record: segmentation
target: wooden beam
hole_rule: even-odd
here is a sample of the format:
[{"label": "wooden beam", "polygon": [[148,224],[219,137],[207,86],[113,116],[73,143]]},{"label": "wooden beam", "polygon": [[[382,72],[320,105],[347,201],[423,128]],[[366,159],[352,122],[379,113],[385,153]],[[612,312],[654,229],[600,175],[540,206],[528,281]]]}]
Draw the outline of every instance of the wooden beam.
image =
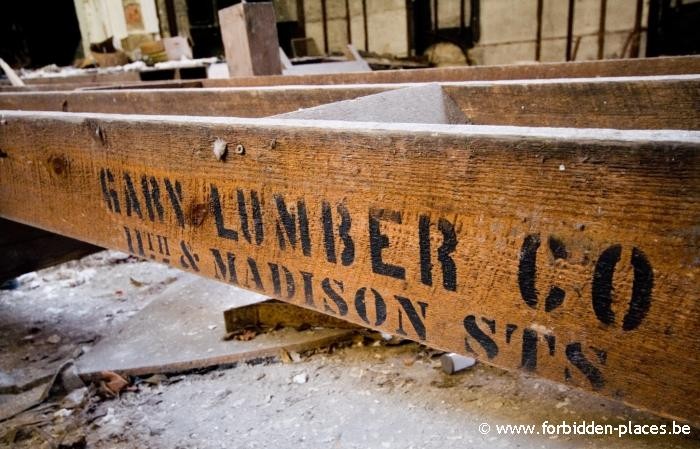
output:
[{"label": "wooden beam", "polygon": [[[268,294],[286,301],[442,349],[475,356],[488,363],[534,374],[613,397],[661,414],[700,424],[700,318],[698,248],[700,206],[700,133],[677,131],[630,131],[405,124],[376,124],[288,120],[147,116],[4,111],[0,132],[0,215],[66,235],[173,265],[178,268]],[[228,153],[220,160],[211,151],[217,138],[228,144]]]},{"label": "wooden beam", "polygon": [[[572,78],[698,74],[700,72],[700,56],[680,56],[674,57],[569,62],[565,63],[539,63],[515,65],[457,67],[405,70],[391,70],[360,73],[242,77],[223,79],[188,80],[187,83],[200,83],[205,87],[244,87],[294,85],[311,85],[381,83],[445,82],[499,80]],[[182,87],[183,80],[142,82],[130,84],[122,82],[119,87],[125,88],[162,87],[167,86]],[[90,89],[82,84],[64,84],[53,85],[50,90]],[[0,86],[0,91],[17,91],[18,87]],[[24,88],[28,90],[46,89],[48,87],[35,85]],[[97,89],[112,88],[103,85],[93,87]]]},{"label": "wooden beam", "polygon": [[[700,129],[700,120],[696,108],[700,101],[700,75],[677,76],[511,81],[443,83],[442,88],[446,96],[453,100],[471,124],[632,129]],[[0,93],[0,109],[40,110],[74,112],[131,113],[178,115],[264,117],[382,92],[386,90],[416,86],[413,84],[382,85],[298,86],[266,88],[221,88],[58,92]]]},{"label": "wooden beam", "polygon": [[274,88],[242,89],[238,88],[150,89],[20,93],[0,93],[0,109],[13,109],[76,112],[133,113],[175,115],[263,117],[358,97],[384,91],[393,87],[378,86],[318,87],[292,87],[286,88]]},{"label": "wooden beam", "polygon": [[205,87],[233,87],[279,85],[386,83],[436,82],[498,80],[537,79],[572,78],[690,74],[700,73],[700,56],[684,56],[658,58],[546,63],[538,63],[515,65],[458,67],[448,67],[433,69],[396,70],[376,71],[368,73],[354,73],[323,75],[250,77],[231,79],[217,79],[203,80]]},{"label": "wooden beam", "polygon": [[254,3],[243,2],[218,10],[218,19],[230,77],[246,76],[277,75],[282,73],[279,55],[279,45],[274,8],[272,2]]}]

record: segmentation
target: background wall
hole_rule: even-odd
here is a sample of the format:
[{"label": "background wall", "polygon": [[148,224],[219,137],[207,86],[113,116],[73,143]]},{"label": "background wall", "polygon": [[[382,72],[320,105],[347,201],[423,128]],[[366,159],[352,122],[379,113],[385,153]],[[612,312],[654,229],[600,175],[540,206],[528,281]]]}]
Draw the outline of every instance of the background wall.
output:
[{"label": "background wall", "polygon": [[[486,65],[533,61],[536,53],[537,13],[537,0],[481,0],[480,23],[481,38],[469,54],[473,63]],[[406,0],[366,0],[368,19],[369,50],[380,54],[387,53],[402,56],[408,56],[406,9]],[[543,0],[542,24],[541,61],[565,61],[567,28],[568,0]],[[606,29],[604,43],[604,57],[609,58],[621,57],[626,43],[634,29],[635,23],[636,0],[608,0],[606,10]],[[598,59],[598,33],[602,0],[576,0],[573,29],[574,45],[579,41],[575,60]],[[341,51],[348,41],[346,26],[345,0],[326,0],[328,44],[329,51]],[[314,38],[320,50],[323,51],[323,31],[321,7],[321,0],[304,0],[306,35]],[[349,0],[352,43],[359,49],[365,49],[365,40],[361,0]],[[460,0],[438,0],[439,28],[460,26]],[[646,24],[649,0],[643,0],[642,24]],[[643,32],[640,49],[645,49]],[[466,0],[467,14],[469,4]],[[627,42],[627,53],[630,46]]]}]

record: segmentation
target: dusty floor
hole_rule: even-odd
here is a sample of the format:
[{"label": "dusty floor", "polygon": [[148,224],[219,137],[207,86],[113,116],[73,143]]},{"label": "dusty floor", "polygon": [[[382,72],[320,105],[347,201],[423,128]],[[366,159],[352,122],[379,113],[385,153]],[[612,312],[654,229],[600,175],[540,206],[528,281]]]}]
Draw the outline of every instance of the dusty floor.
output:
[{"label": "dusty floor", "polygon": [[[444,375],[435,352],[414,344],[387,346],[366,338],[365,342],[303,356],[297,363],[262,362],[171,376],[155,383],[135,378],[131,389],[115,399],[101,399],[93,391],[77,403],[54,394],[38,407],[0,423],[0,447],[181,448],[487,448],[496,447],[547,448],[619,447],[624,448],[700,448],[700,431],[694,428],[690,437],[654,436],[498,435],[497,424],[534,424],[539,431],[544,420],[550,423],[593,421],[602,424],[671,424],[662,419],[589,394],[542,380],[481,365],[457,375]],[[63,361],[86,351],[148,304],[151,298],[184,275],[173,269],[135,259],[116,252],[104,252],[62,266],[23,276],[18,289],[0,292],[0,373],[15,379],[31,379],[50,375]],[[492,429],[486,436],[480,432],[481,423],[488,423]]]}]

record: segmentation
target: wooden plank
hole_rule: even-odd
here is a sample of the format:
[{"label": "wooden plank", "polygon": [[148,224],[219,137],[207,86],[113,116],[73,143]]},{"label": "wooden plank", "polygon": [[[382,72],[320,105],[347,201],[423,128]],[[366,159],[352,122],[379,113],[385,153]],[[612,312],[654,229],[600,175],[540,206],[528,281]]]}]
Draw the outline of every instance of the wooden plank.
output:
[{"label": "wooden plank", "polygon": [[88,85],[97,83],[134,82],[140,81],[140,77],[139,72],[133,71],[128,72],[97,73],[99,72],[72,75],[68,76],[54,76],[24,79],[24,83],[31,85],[59,85],[69,83],[79,85]]},{"label": "wooden plank", "polygon": [[0,219],[0,252],[4,261],[0,265],[0,283],[25,273],[45,268],[94,253],[104,249],[78,240],[69,238],[8,220]]},{"label": "wooden plank", "polygon": [[282,73],[279,55],[279,46],[274,8],[272,2],[258,3],[248,3],[244,2],[218,10],[220,28],[230,77],[270,75],[278,75]]},{"label": "wooden plank", "polygon": [[573,78],[691,74],[700,73],[700,56],[684,56],[656,58],[589,61],[488,66],[450,67],[426,69],[373,71],[369,73],[354,73],[323,75],[244,77],[228,79],[212,79],[203,81],[206,87],[233,87],[283,85],[308,85],[380,83],[435,82],[536,79]]},{"label": "wooden plank", "polygon": [[[641,77],[448,83],[441,84],[445,97],[458,106],[471,124],[634,129],[700,129],[698,110],[700,103],[700,74],[662,77]],[[283,87],[137,90],[62,92],[0,93],[0,109],[45,110],[77,112],[133,113],[215,116],[260,117],[275,115],[372,94],[395,88],[426,86],[421,84],[395,84],[391,85],[304,86]],[[416,95],[407,92],[405,104],[416,103]],[[376,102],[367,104],[374,109],[390,107]],[[405,109],[399,102],[397,115],[406,116]],[[431,104],[425,103],[427,123]],[[370,122],[373,112],[367,110],[365,115]],[[420,120],[420,110],[415,121]],[[359,120],[363,114],[356,114]]]},{"label": "wooden plank", "polygon": [[276,300],[272,299],[266,301],[248,305],[233,307],[224,311],[225,330],[228,334],[248,328],[274,329],[280,327],[290,327],[300,329],[307,329],[315,327],[342,329],[362,329],[355,325],[329,315]]},{"label": "wooden plank", "polygon": [[[262,119],[126,116],[6,111],[0,133],[0,214],[72,237],[154,259],[200,275],[232,283],[357,323],[450,351],[463,353],[504,368],[521,370],[592,391],[665,415],[700,424],[700,293],[698,259],[700,207],[700,133],[676,131],[629,131],[406,124],[378,124]],[[228,143],[229,153],[220,161],[211,151],[217,138]]]},{"label": "wooden plank", "polygon": [[263,117],[358,97],[384,91],[387,87],[377,86],[351,86],[347,88],[309,88],[301,87],[286,89],[271,88],[257,89],[177,89],[93,91],[15,93],[0,93],[0,109],[45,110],[72,112],[141,113],[147,114],[221,116]]},{"label": "wooden plank", "polygon": [[[368,73],[358,73],[323,75],[238,77],[227,79],[214,79],[192,80],[201,82],[204,87],[244,87],[294,85],[363,84],[382,84],[428,82],[451,82],[497,80],[574,78],[635,76],[700,74],[700,56],[675,56],[669,57],[552,63],[540,63],[492,66],[450,67],[425,69],[377,71]],[[182,87],[182,82],[178,80],[166,81],[138,82],[131,84],[120,83],[122,88],[134,88],[170,86],[174,88]],[[73,90],[77,88],[88,88],[81,84],[62,83],[53,85],[52,90]],[[17,91],[18,87],[0,86],[0,91]],[[27,90],[37,89],[42,86],[35,85],[26,87]],[[98,89],[111,88],[106,86],[97,86]]]}]

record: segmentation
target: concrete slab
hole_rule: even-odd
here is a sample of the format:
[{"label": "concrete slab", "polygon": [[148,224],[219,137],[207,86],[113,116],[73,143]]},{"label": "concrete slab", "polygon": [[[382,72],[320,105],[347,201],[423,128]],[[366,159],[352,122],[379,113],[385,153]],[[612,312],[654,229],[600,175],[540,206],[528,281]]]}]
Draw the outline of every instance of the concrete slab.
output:
[{"label": "concrete slab", "polygon": [[365,96],[354,99],[336,102],[274,116],[274,118],[312,120],[336,120],[362,122],[446,124],[468,124],[469,121],[452,98],[444,92],[440,84],[427,84],[422,86],[402,88]]},{"label": "concrete slab", "polygon": [[291,352],[327,345],[349,337],[353,331],[334,329],[312,329],[300,332],[287,328],[259,335],[251,341],[222,341],[225,330],[223,312],[230,308],[265,301],[268,297],[188,274],[164,290],[145,308],[132,318],[119,330],[96,345],[92,350],[81,357],[76,363],[79,374],[84,377],[91,377],[102,371],[113,371],[128,375],[145,375],[155,373],[171,373],[279,355],[281,347]]}]

